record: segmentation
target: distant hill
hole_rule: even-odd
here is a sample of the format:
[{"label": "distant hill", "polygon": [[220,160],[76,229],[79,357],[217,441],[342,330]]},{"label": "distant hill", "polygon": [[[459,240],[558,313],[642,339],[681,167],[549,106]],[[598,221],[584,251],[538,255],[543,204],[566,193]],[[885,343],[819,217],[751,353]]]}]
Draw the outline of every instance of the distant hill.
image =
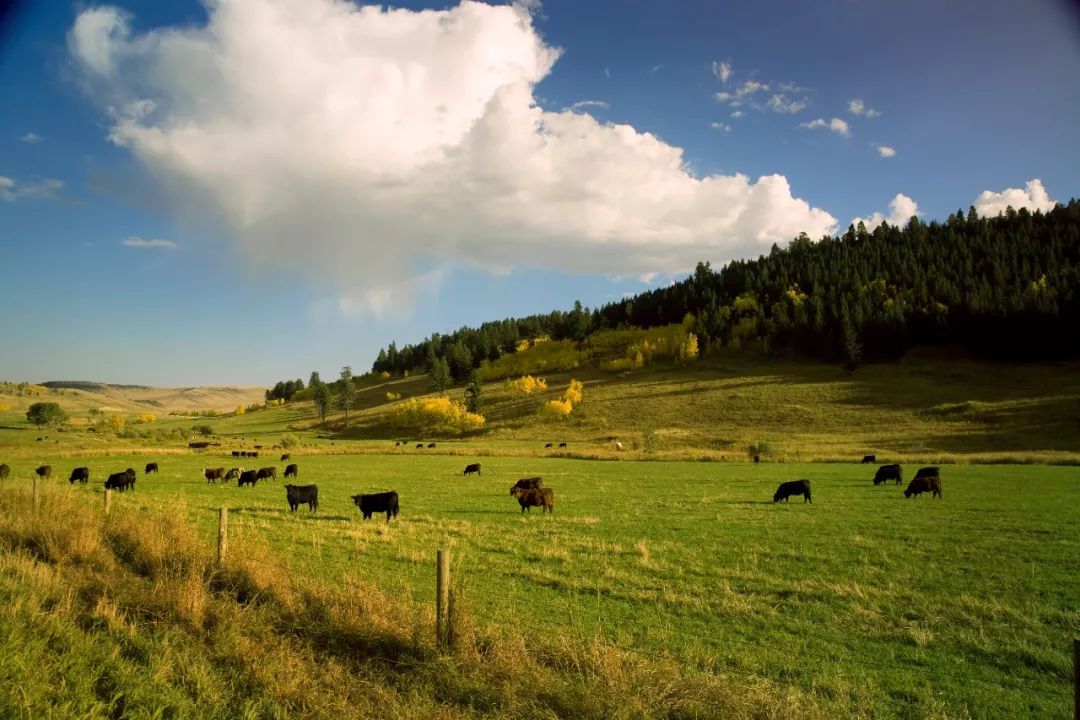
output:
[{"label": "distant hill", "polygon": [[91,410],[100,410],[106,412],[149,412],[162,413],[177,410],[203,411],[207,410],[232,411],[239,405],[245,406],[263,402],[266,387],[258,386],[206,386],[175,388],[163,388],[138,385],[124,385],[82,380],[52,380],[35,385],[0,383],[0,396],[16,410],[20,410],[39,400],[46,399],[57,402],[69,412],[85,412]]}]

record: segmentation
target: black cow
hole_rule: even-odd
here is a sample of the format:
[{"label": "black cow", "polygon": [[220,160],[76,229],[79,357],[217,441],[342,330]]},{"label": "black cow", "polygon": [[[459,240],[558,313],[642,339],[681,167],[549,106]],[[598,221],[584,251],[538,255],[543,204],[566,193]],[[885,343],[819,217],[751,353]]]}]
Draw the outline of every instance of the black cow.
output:
[{"label": "black cow", "polygon": [[220,467],[218,468],[203,468],[202,472],[208,483],[224,479],[226,471],[224,467]]},{"label": "black cow", "polygon": [[544,447],[544,449],[549,449],[553,447],[553,443],[546,443]]},{"label": "black cow", "polygon": [[876,455],[864,455],[861,461],[862,464],[872,464],[876,463]]},{"label": "black cow", "polygon": [[890,480],[894,480],[897,485],[902,482],[902,466],[899,464],[893,464],[889,465],[884,465],[878,468],[872,483],[876,486]]},{"label": "black cow", "polygon": [[567,443],[565,442],[560,442],[558,446],[560,448],[565,448],[567,447]]},{"label": "black cow", "polygon": [[553,490],[550,488],[514,488],[510,494],[516,497],[521,507],[522,514],[528,509],[530,513],[533,506],[539,506],[543,508],[542,512],[549,512],[553,514],[554,498]]},{"label": "black cow", "polygon": [[147,463],[145,467],[145,474],[154,473],[159,473],[159,468],[158,463],[155,462],[151,463]]},{"label": "black cow", "polygon": [[481,470],[481,463],[474,463],[466,466],[463,474],[467,476],[473,473],[478,475],[482,475]]},{"label": "black cow", "polygon": [[74,484],[77,480],[83,483],[87,483],[90,477],[90,472],[88,467],[78,467],[73,469],[69,478],[69,483]]},{"label": "black cow", "polygon": [[255,486],[259,478],[256,470],[247,470],[241,472],[238,481],[238,486],[249,485],[253,487]]},{"label": "black cow", "polygon": [[941,484],[937,466],[936,467],[922,468],[917,472],[916,476],[909,484],[907,488],[903,493],[906,498],[916,497],[923,492],[932,492],[932,497],[942,497]]},{"label": "black cow", "polygon": [[44,479],[50,477],[52,473],[52,469],[51,465],[43,465],[36,468],[35,472],[40,478]]},{"label": "black cow", "polygon": [[316,485],[309,485],[301,486],[288,484],[285,486],[287,499],[291,511],[295,512],[300,504],[307,503],[310,511],[314,511],[318,510],[318,489]]},{"label": "black cow", "polygon": [[434,448],[436,447],[436,443],[432,442],[433,443],[429,443],[427,447],[430,448]]},{"label": "black cow", "polygon": [[249,453],[249,457],[258,458],[259,456],[259,452],[257,451],[252,451],[250,452]]},{"label": "black cow", "polygon": [[233,457],[242,457],[243,453],[240,451],[235,450],[231,453]]},{"label": "black cow", "polygon": [[290,453],[286,453],[281,455],[280,462],[285,462],[290,459]]},{"label": "black cow", "polygon": [[811,502],[811,490],[809,480],[802,480],[789,481],[781,483],[774,495],[774,502],[778,502],[782,500],[788,502],[791,495],[804,495],[804,503]]},{"label": "black cow", "polygon": [[756,454],[753,457],[753,461],[756,465],[760,463],[760,455]]},{"label": "black cow", "polygon": [[0,480],[5,479],[10,476],[10,467],[6,464],[0,464]]},{"label": "black cow", "polygon": [[416,445],[416,449],[422,449],[424,448],[424,444],[423,443],[419,443]]},{"label": "black cow", "polygon": [[230,480],[239,478],[242,468],[230,468],[227,472],[222,482],[226,482]]},{"label": "black cow", "polygon": [[542,477],[521,478],[511,487],[509,495],[513,496],[516,490],[523,489],[536,489],[542,486]]},{"label": "black cow", "polygon": [[370,519],[374,513],[386,512],[387,522],[389,522],[392,516],[396,518],[399,511],[399,497],[396,490],[382,493],[353,495],[352,499],[361,511],[364,520]]},{"label": "black cow", "polygon": [[266,467],[259,469],[257,475],[259,480],[272,478],[276,480],[276,467]]},{"label": "black cow", "polygon": [[298,477],[298,464],[289,464],[286,468],[284,472],[284,478],[293,477]]},{"label": "black cow", "polygon": [[136,474],[133,468],[129,468],[122,472],[110,474],[104,485],[105,489],[112,490],[114,489],[122,492],[130,488],[133,490],[136,482]]}]

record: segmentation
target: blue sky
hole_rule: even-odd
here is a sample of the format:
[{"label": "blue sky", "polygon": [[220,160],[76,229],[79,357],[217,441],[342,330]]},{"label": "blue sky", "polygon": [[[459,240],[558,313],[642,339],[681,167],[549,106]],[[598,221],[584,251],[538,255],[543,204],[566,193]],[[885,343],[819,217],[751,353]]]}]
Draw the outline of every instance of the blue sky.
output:
[{"label": "blue sky", "polygon": [[684,275],[698,261],[753,256],[799,232],[841,231],[854,219],[934,219],[973,204],[988,214],[1008,203],[1039,208],[1080,195],[1080,20],[1067,2],[907,2],[828,0],[821,2],[546,2],[531,9],[404,2],[389,14],[330,0],[221,0],[213,13],[197,2],[140,0],[101,6],[65,2],[23,3],[4,18],[0,46],[0,287],[0,377],[7,379],[84,379],[164,385],[265,383],[318,371],[332,377],[343,364],[367,370],[380,347],[491,319],[569,307],[576,298],[591,307]]}]

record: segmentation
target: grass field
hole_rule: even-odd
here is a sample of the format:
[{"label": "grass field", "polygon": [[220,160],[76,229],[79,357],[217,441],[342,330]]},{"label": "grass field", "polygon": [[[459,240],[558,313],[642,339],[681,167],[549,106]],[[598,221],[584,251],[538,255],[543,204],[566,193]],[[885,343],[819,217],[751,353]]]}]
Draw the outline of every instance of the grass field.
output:
[{"label": "grass field", "polygon": [[[465,611],[479,625],[514,630],[526,619],[530,634],[586,644],[597,640],[649,656],[672,657],[680,667],[792,691],[827,717],[1062,717],[1071,699],[1069,641],[1080,625],[1075,596],[1080,568],[1080,487],[1074,467],[957,465],[942,468],[944,498],[904,500],[897,486],[872,487],[870,468],[854,464],[629,463],[523,457],[485,457],[483,477],[461,477],[462,459],[454,456],[300,455],[301,480],[319,484],[321,512],[289,514],[280,481],[242,489],[205,483],[198,474],[208,457],[163,457],[161,477],[140,478],[136,493],[113,497],[116,516],[160,510],[190,519],[208,549],[214,544],[217,508],[230,506],[231,547],[335,587],[355,573],[391,594],[429,603],[436,547],[451,547]],[[554,516],[522,515],[507,491],[514,478],[540,473],[557,494]],[[50,480],[47,492],[72,494],[89,505],[102,503],[98,484],[106,472],[144,464],[142,455],[87,459],[96,482],[72,489],[64,481]],[[401,493],[403,514],[397,522],[361,521],[349,495],[389,489]],[[773,505],[770,497],[779,481],[803,477],[812,479],[814,502]],[[26,485],[33,463],[15,462],[13,484]],[[56,463],[64,478],[75,461]]]}]

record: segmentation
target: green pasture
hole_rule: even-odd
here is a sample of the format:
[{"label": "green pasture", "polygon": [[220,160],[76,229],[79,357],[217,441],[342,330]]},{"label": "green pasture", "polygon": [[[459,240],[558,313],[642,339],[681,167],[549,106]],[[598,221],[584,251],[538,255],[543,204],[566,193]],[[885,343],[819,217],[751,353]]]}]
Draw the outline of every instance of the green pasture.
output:
[{"label": "green pasture", "polygon": [[[104,476],[130,466],[140,471],[135,492],[112,496],[114,514],[163,510],[188,516],[209,548],[216,540],[218,507],[230,507],[230,553],[270,549],[271,561],[332,585],[357,572],[386,590],[429,604],[433,596],[435,550],[450,547],[463,612],[478,624],[616,644],[652,655],[675,657],[683,666],[788,685],[836,717],[1064,717],[1071,704],[1071,638],[1080,628],[1080,479],[1077,468],[1034,465],[943,465],[943,499],[904,499],[896,485],[872,487],[873,468],[857,464],[612,462],[533,457],[481,457],[482,477],[460,475],[468,458],[415,452],[379,455],[306,455],[294,451],[301,482],[319,484],[321,511],[288,512],[277,454],[255,460],[209,455],[130,455],[54,459],[54,478],[42,484],[44,493],[72,493],[101,505]],[[557,495],[554,515],[524,514],[507,492],[514,479],[540,474]],[[250,488],[205,483],[201,466],[277,466],[279,479]],[[381,517],[363,523],[349,495],[395,489],[401,496],[401,517],[389,524]],[[779,481],[810,478],[814,502],[771,503]],[[11,461],[13,475],[6,484],[26,486],[40,457]],[[76,464],[91,467],[90,485],[70,487],[66,476]],[[161,475],[142,476],[144,463],[157,459]]]}]

